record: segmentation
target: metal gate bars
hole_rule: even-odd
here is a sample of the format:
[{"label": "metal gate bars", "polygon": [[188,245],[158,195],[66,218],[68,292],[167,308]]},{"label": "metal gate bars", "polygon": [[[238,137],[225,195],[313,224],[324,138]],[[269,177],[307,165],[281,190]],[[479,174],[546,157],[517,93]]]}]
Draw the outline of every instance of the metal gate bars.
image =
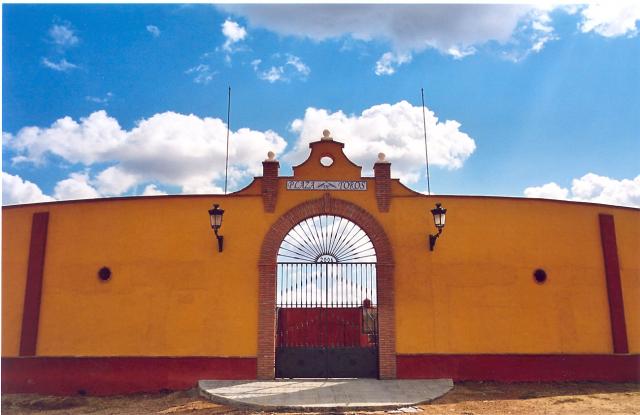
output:
[{"label": "metal gate bars", "polygon": [[299,378],[368,377],[378,377],[378,335],[377,312],[376,268],[375,262],[346,263],[327,262],[280,262],[277,266],[277,308],[276,377]]}]

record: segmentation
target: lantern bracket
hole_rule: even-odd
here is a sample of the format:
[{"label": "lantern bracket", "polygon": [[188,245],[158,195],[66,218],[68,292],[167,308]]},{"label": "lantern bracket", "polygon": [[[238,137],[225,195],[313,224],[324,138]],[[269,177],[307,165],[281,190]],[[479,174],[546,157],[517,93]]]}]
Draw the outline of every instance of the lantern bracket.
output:
[{"label": "lantern bracket", "polygon": [[219,252],[222,252],[223,250],[223,241],[224,237],[222,235],[218,235],[218,231],[217,228],[214,232],[217,239]]},{"label": "lantern bracket", "polygon": [[437,240],[441,234],[442,232],[442,228],[439,228],[437,234],[435,235],[430,234],[429,237],[429,241],[430,251],[433,251]]}]

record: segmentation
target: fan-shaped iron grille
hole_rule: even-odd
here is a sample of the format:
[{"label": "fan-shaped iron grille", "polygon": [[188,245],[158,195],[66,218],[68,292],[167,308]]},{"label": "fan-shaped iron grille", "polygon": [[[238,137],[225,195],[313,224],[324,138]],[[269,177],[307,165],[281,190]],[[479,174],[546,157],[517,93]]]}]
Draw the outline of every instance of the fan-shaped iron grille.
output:
[{"label": "fan-shaped iron grille", "polygon": [[375,250],[369,237],[359,226],[349,220],[334,215],[322,215],[306,219],[295,226],[285,237],[278,252],[277,261],[281,263],[289,262],[304,263],[369,263],[376,262]]},{"label": "fan-shaped iron grille", "polygon": [[375,307],[377,300],[376,277],[376,253],[370,238],[360,227],[353,222],[341,217],[330,215],[322,215],[305,219],[292,228],[282,241],[277,258],[277,307],[360,307],[364,305]]}]

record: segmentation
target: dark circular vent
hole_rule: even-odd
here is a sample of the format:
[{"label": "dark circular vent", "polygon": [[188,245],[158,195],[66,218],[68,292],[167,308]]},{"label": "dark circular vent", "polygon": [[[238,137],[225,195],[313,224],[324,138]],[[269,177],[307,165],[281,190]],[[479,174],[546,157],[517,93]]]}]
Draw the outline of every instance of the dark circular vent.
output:
[{"label": "dark circular vent", "polygon": [[544,283],[547,279],[547,275],[545,271],[542,269],[536,269],[533,274],[535,281],[540,284]]},{"label": "dark circular vent", "polygon": [[108,281],[111,277],[111,270],[107,267],[102,267],[98,272],[98,277],[103,281]]}]

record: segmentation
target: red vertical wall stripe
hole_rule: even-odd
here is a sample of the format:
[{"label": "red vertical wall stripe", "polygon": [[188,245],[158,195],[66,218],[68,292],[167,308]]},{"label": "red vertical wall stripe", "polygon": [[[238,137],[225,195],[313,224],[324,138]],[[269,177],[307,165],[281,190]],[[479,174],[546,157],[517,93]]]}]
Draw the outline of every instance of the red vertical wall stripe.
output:
[{"label": "red vertical wall stripe", "polygon": [[620,273],[615,228],[614,219],[612,215],[606,214],[599,214],[599,220],[603,254],[610,312],[611,325],[614,353],[628,353],[628,346],[625,317]]},{"label": "red vertical wall stripe", "polygon": [[20,356],[34,356],[36,352],[42,288],[45,254],[49,216],[49,212],[38,212],[33,214],[28,263],[27,276],[24,301],[20,345]]}]

